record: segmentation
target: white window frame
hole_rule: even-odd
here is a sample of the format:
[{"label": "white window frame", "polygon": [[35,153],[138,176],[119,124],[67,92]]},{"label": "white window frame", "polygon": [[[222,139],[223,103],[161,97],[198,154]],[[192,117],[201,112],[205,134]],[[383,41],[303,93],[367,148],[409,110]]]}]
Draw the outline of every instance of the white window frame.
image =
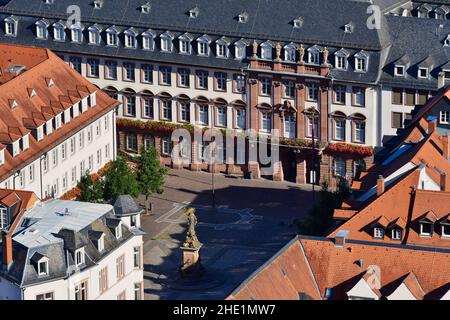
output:
[{"label": "white window frame", "polygon": [[450,122],[450,111],[445,110],[441,110],[440,113],[439,117],[440,119],[440,123],[443,124],[449,124]]},{"label": "white window frame", "polygon": [[394,240],[398,240],[398,241],[402,239],[403,231],[402,229],[397,228],[393,228],[391,232],[391,238]]},{"label": "white window frame", "polygon": [[384,239],[385,234],[385,230],[382,227],[378,226],[376,228],[375,226],[373,230],[374,232],[373,237],[376,239]]},{"label": "white window frame", "polygon": [[284,60],[288,62],[296,62],[296,48],[294,44],[289,44],[284,47]]},{"label": "white window frame", "polygon": [[[420,225],[420,236],[429,237],[431,237],[433,233],[433,224],[429,223],[428,223],[421,222]],[[431,228],[429,233],[426,232],[425,233],[423,228],[424,224],[431,225]]]},{"label": "white window frame", "polygon": [[270,43],[266,42],[265,42],[261,44],[261,59],[266,60],[272,60],[273,58],[273,47]]},{"label": "white window frame", "polygon": [[[394,75],[400,77],[406,76],[405,75],[405,66],[403,65],[395,65],[394,70]],[[400,71],[401,69],[401,73]]]},{"label": "white window frame", "polygon": [[358,72],[363,72],[363,73],[367,72],[368,68],[368,57],[365,53],[361,52],[359,52],[354,56],[355,66],[355,71]]},{"label": "white window frame", "polygon": [[[49,262],[47,258],[42,258],[37,262],[38,276],[44,276],[49,274],[49,269],[48,262]],[[42,264],[44,264],[44,270],[42,270],[41,265]]]},{"label": "white window frame", "polygon": [[[418,78],[423,79],[428,79],[429,77],[429,68],[425,67],[419,67],[418,70]],[[425,71],[425,76],[423,76],[421,75],[421,71]]]},{"label": "white window frame", "polygon": [[18,22],[16,18],[11,16],[4,19],[5,27],[5,35],[8,36],[17,36]]},{"label": "white window frame", "polygon": [[84,247],[76,250],[75,249],[74,257],[74,261],[77,267],[83,265],[85,262],[85,252]]}]

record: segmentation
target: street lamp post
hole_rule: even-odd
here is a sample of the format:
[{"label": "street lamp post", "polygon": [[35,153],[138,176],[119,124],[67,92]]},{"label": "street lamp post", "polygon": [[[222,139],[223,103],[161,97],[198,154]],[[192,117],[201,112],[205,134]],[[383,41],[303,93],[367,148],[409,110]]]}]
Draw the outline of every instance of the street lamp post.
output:
[{"label": "street lamp post", "polygon": [[311,117],[312,121],[312,174],[312,190],[313,204],[315,204],[315,190],[316,176],[316,172],[315,153],[316,149],[315,148],[315,125],[316,113],[316,109],[314,105],[312,108],[312,113]]},{"label": "street lamp post", "polygon": [[215,167],[216,149],[216,145],[214,141],[212,148],[211,157],[212,157],[211,161],[211,165],[212,171],[211,169],[212,175],[212,208],[214,212],[216,206],[215,203]]}]

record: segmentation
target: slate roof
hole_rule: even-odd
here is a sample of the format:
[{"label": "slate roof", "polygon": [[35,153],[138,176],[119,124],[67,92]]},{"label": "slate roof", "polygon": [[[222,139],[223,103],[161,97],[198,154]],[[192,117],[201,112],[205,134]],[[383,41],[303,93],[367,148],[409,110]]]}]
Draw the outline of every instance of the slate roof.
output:
[{"label": "slate roof", "polygon": [[119,195],[111,204],[113,205],[115,213],[118,216],[123,216],[139,214],[143,213],[144,209],[139,205],[136,202],[130,195]]},{"label": "slate roof", "polygon": [[447,292],[450,281],[450,275],[447,271],[450,267],[450,249],[431,249],[412,246],[396,245],[353,240],[348,239],[344,247],[335,246],[334,239],[300,236],[295,238],[255,272],[229,295],[228,300],[299,300],[299,293],[304,293],[316,300],[324,299],[327,291],[331,294],[330,299],[335,300],[348,298],[346,293],[366,276],[366,271],[371,266],[377,266],[380,271],[380,289],[381,299],[386,299],[401,283],[405,283],[417,299],[433,299],[442,297]]},{"label": "slate roof", "polygon": [[[25,212],[22,222],[16,230],[13,236],[13,262],[9,269],[0,271],[0,275],[14,282],[22,287],[32,285],[44,281],[48,281],[63,278],[80,270],[91,267],[130,238],[142,235],[138,233],[133,233],[126,225],[122,224],[122,237],[118,240],[108,225],[106,221],[114,221],[116,227],[121,220],[115,218],[113,207],[109,205],[84,203],[74,201],[50,200],[39,205]],[[37,261],[43,257],[48,258],[49,271],[48,275],[37,275]],[[79,267],[75,265],[74,256],[75,250],[84,247],[85,257],[85,263]],[[104,250],[99,252],[96,246],[96,240],[104,234]],[[68,212],[64,211],[68,207]]]}]

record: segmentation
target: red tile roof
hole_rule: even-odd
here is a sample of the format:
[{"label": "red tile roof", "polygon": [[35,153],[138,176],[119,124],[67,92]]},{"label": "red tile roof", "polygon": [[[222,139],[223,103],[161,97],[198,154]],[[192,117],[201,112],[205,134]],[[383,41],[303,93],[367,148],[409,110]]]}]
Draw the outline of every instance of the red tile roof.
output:
[{"label": "red tile roof", "polygon": [[[378,290],[383,298],[392,293],[399,284],[399,280],[404,283],[418,299],[431,297],[437,294],[444,294],[443,289],[447,287],[450,282],[450,273],[445,271],[450,269],[450,250],[432,250],[425,248],[396,245],[388,245],[371,242],[363,242],[348,240],[344,247],[336,247],[332,239],[322,238],[300,237],[293,241],[270,261],[231,293],[229,299],[247,300],[251,298],[256,300],[269,299],[299,299],[294,290],[308,293],[314,299],[324,298],[328,288],[332,289],[331,299],[347,299],[347,292],[354,287],[357,282],[365,276],[369,267],[380,271],[379,288],[375,287],[374,293]],[[286,277],[280,276],[280,266],[292,266]],[[305,267],[296,269],[292,267],[300,265]],[[316,284],[321,297],[317,296]]]},{"label": "red tile roof", "polygon": [[[0,143],[4,144],[16,140],[34,128],[36,128],[90,94],[96,91],[96,99],[97,105],[80,114],[76,119],[72,118],[69,124],[62,124],[62,128],[56,130],[50,135],[38,142],[31,134],[29,138],[29,149],[22,152],[14,158],[9,152],[5,152],[5,163],[0,169],[0,180],[5,178],[24,167],[49,150],[111,110],[119,104],[84,78],[49,50],[13,45],[0,44],[0,69],[3,73],[0,77],[0,112],[2,116],[0,120]],[[25,65],[27,69],[16,76],[6,72],[10,65]],[[35,91],[36,95],[30,98],[30,88]],[[18,105],[11,109],[11,101]]]}]

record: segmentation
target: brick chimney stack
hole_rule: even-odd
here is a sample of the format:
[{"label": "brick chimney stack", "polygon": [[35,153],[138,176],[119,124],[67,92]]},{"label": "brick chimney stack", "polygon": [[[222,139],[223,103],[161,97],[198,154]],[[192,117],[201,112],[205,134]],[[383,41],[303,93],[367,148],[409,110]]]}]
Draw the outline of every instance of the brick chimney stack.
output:
[{"label": "brick chimney stack", "polygon": [[379,175],[377,181],[377,196],[381,196],[385,191],[385,180],[383,176],[381,175]]},{"label": "brick chimney stack", "polygon": [[443,149],[443,156],[447,159],[449,159],[450,157],[449,139],[449,135],[446,135],[442,137]]},{"label": "brick chimney stack", "polygon": [[2,243],[3,263],[3,268],[8,269],[13,261],[13,256],[12,239],[11,235],[7,234],[6,232],[2,232]]},{"label": "brick chimney stack", "polygon": [[436,120],[432,120],[428,122],[428,134],[432,134],[436,129],[436,124],[437,126]]}]

